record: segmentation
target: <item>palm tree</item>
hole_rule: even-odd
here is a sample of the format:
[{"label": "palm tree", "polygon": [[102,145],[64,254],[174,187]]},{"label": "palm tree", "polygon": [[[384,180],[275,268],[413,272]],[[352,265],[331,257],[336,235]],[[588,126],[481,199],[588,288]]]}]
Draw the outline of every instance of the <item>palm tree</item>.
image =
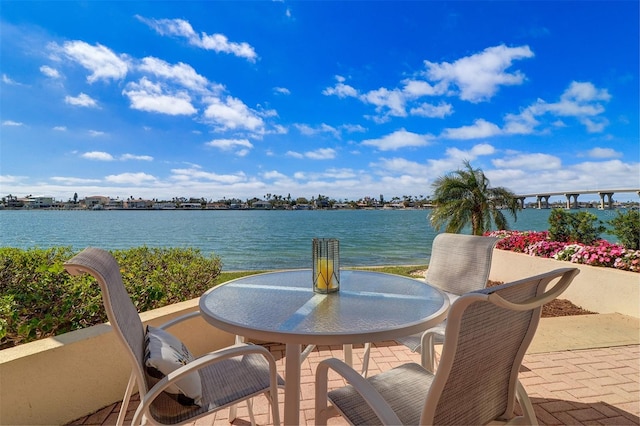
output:
[{"label": "palm tree", "polygon": [[430,216],[430,221],[433,227],[438,230],[445,225],[445,232],[459,233],[465,225],[471,224],[472,235],[481,235],[486,231],[491,230],[492,221],[498,229],[508,229],[507,221],[501,209],[506,209],[516,219],[520,207],[515,194],[503,187],[491,188],[488,179],[482,170],[473,168],[469,161],[464,161],[464,168],[438,178],[433,182],[434,193],[432,201],[435,206]]}]

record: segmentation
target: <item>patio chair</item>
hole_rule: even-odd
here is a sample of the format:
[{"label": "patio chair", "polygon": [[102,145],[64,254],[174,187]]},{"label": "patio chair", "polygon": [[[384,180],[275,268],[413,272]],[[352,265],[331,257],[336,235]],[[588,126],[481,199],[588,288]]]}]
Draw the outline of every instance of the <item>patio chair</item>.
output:
[{"label": "patio chair", "polygon": [[103,302],[110,324],[127,354],[132,370],[117,421],[118,426],[123,424],[131,396],[136,386],[140,395],[140,403],[133,417],[132,426],[143,423],[164,424],[176,424],[189,422],[224,408],[231,407],[240,402],[247,401],[252,424],[255,423],[249,399],[264,393],[270,401],[274,425],[279,425],[278,396],[278,386],[284,382],[277,374],[275,360],[266,348],[256,345],[235,345],[194,358],[184,344],[164,330],[185,320],[198,316],[200,312],[193,312],[175,319],[158,328],[144,327],[139,315],[124,286],[118,263],[109,252],[96,248],[87,248],[65,263],[66,270],[73,275],[88,273],[96,279],[101,288]]},{"label": "patio chair", "polygon": [[[408,363],[366,379],[336,358],[321,361],[316,372],[316,409],[315,420],[318,425],[326,425],[328,416],[336,410],[351,424],[384,425],[446,424],[477,425],[500,421],[509,424],[533,425],[538,423],[532,405],[517,376],[524,356],[537,328],[543,304],[555,299],[565,290],[580,270],[576,268],[563,268],[518,281],[465,294],[454,302],[449,312],[441,361],[435,375],[417,363]],[[327,392],[329,368],[346,378],[349,385]],[[517,398],[524,414],[516,416],[514,411]],[[547,286],[555,281],[553,287],[547,291]]]},{"label": "patio chair", "polygon": [[[441,233],[436,236],[432,244],[432,251],[426,275],[426,282],[444,291],[452,302],[464,293],[485,288],[488,280],[491,264],[493,249],[499,238],[448,233]],[[442,344],[444,337],[446,321],[422,333],[395,338],[395,341],[408,347],[413,352],[421,353],[421,364],[431,372],[435,370],[435,344]],[[371,343],[366,343],[364,350],[362,374],[366,377],[368,368]]]}]

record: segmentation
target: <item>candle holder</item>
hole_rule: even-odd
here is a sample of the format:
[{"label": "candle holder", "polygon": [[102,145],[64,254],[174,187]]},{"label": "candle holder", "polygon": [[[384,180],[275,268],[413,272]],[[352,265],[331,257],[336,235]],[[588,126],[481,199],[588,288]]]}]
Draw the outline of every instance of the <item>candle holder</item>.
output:
[{"label": "candle holder", "polygon": [[339,291],[340,283],[340,270],[339,247],[339,241],[336,239],[318,238],[314,238],[312,242],[313,288],[314,292],[325,294],[331,293]]}]

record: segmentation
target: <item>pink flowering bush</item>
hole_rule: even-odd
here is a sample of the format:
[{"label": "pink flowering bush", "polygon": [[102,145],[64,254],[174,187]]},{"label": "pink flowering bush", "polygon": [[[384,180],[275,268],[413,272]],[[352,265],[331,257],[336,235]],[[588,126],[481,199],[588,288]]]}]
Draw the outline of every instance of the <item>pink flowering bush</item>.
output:
[{"label": "pink flowering bush", "polygon": [[496,245],[497,248],[510,251],[519,252],[525,252],[528,246],[532,245],[538,242],[546,241],[548,238],[548,233],[545,231],[540,232],[534,231],[508,231],[503,230],[499,231],[494,231],[484,235],[489,235],[500,238]]},{"label": "pink flowering bush", "polygon": [[609,267],[634,272],[640,272],[640,250],[625,249],[622,245],[611,243],[605,240],[597,240],[591,246],[579,243],[552,241],[547,231],[503,231],[486,232],[485,235],[501,238],[496,244],[496,248],[511,251],[524,253],[529,255],[555,259],[594,266]]}]

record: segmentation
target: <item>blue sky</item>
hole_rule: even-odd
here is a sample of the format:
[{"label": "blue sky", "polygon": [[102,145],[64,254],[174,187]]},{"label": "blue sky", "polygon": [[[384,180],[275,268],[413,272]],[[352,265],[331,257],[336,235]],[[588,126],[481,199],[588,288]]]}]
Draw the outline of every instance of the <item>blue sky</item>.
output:
[{"label": "blue sky", "polygon": [[[337,199],[429,195],[435,178],[461,167],[464,160],[484,170],[493,186],[503,186],[517,193],[640,188],[639,85],[639,5],[637,1],[430,2],[339,1],[151,2],[61,2],[1,1],[0,6],[0,194],[52,196],[60,200],[97,195],[125,198],[262,198],[267,194],[310,198],[321,194]],[[616,194],[616,200],[637,199],[636,194]]]}]

